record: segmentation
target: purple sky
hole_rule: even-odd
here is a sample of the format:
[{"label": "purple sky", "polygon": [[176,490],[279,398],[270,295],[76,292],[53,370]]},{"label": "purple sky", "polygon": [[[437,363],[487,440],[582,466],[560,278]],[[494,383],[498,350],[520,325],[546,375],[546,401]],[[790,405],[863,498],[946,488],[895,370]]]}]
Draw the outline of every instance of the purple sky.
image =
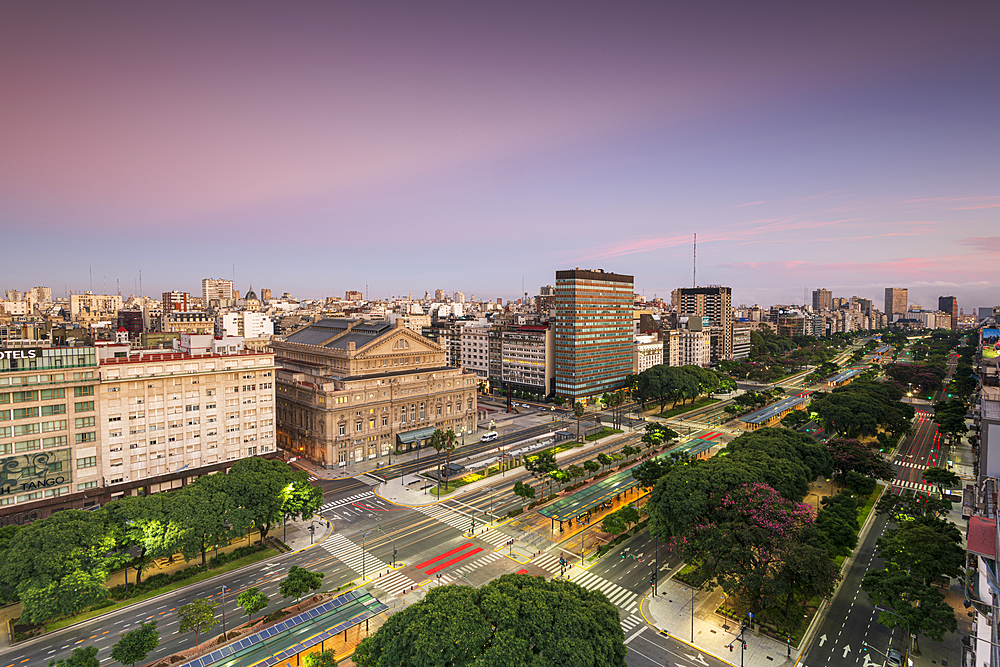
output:
[{"label": "purple sky", "polygon": [[145,294],[176,288],[198,293],[202,277],[236,277],[237,284],[313,298],[368,286],[371,297],[462,290],[467,296],[508,298],[553,282],[557,268],[592,267],[636,275],[636,290],[651,297],[691,283],[691,236],[698,232],[698,283],[732,285],[736,303],[801,303],[804,286],[881,300],[885,286],[910,287],[910,301],[934,306],[938,295],[955,294],[964,308],[1000,303],[1000,55],[995,30],[1000,14],[997,2],[927,3],[700,3],[467,2],[317,3],[4,3],[0,11],[0,205],[5,251],[0,289],[50,285],[58,295],[92,286],[134,292],[141,269]]}]

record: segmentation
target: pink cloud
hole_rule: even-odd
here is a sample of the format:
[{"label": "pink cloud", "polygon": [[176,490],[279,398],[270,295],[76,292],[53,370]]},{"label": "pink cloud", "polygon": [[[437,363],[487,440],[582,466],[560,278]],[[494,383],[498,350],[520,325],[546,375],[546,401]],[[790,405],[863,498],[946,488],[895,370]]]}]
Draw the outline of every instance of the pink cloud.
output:
[{"label": "pink cloud", "polygon": [[1000,236],[992,237],[966,238],[959,241],[962,244],[984,253],[995,255],[1000,255]]}]

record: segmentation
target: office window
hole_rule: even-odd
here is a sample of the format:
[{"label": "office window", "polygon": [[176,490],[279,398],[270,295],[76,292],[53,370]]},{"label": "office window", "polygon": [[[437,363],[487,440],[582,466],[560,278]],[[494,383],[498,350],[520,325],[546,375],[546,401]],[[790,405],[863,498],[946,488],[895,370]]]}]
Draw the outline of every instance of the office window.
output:
[{"label": "office window", "polygon": [[66,404],[58,404],[56,405],[42,406],[41,411],[41,416],[49,416],[61,414],[66,414]]},{"label": "office window", "polygon": [[343,436],[346,435],[346,426],[344,425],[340,425],[339,428],[339,435]]},{"label": "office window", "polygon": [[75,387],[74,390],[74,397],[94,396],[94,385],[89,386]]},{"label": "office window", "polygon": [[85,432],[83,433],[77,433],[75,437],[76,437],[76,444],[79,444],[91,442],[96,442],[96,432]]},{"label": "office window", "polygon": [[90,417],[75,418],[75,428],[79,429],[82,428],[95,427],[95,417],[92,416]]},{"label": "office window", "polygon": [[77,468],[80,469],[94,467],[96,467],[97,463],[97,456],[89,456],[91,457],[77,458]]}]

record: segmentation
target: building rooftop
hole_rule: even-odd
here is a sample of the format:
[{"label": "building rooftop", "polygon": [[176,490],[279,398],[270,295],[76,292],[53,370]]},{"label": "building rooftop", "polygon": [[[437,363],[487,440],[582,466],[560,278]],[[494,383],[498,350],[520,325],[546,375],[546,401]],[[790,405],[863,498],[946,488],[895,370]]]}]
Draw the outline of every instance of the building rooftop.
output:
[{"label": "building rooftop", "polygon": [[825,381],[829,383],[839,383],[852,378],[864,372],[864,369],[847,369],[829,377]]},{"label": "building rooftop", "polygon": [[750,424],[764,423],[776,416],[794,407],[807,401],[807,397],[794,396],[788,397],[740,419],[744,422]]},{"label": "building rooftop", "polygon": [[286,342],[337,349],[347,349],[350,342],[354,343],[356,348],[372,342],[375,338],[393,329],[393,325],[386,321],[369,321],[358,319],[341,319],[323,319],[286,336]]}]

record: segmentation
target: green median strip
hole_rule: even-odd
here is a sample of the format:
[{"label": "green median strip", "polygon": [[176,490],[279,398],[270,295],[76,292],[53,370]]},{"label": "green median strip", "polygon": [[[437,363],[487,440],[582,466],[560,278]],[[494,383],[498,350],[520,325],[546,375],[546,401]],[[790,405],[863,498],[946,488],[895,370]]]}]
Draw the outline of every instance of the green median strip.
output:
[{"label": "green median strip", "polygon": [[226,564],[218,568],[202,572],[182,581],[171,584],[115,604],[90,611],[77,615],[45,624],[47,633],[63,628],[76,623],[107,614],[159,595],[183,588],[251,564],[277,556],[278,552],[273,549],[266,549]]}]

